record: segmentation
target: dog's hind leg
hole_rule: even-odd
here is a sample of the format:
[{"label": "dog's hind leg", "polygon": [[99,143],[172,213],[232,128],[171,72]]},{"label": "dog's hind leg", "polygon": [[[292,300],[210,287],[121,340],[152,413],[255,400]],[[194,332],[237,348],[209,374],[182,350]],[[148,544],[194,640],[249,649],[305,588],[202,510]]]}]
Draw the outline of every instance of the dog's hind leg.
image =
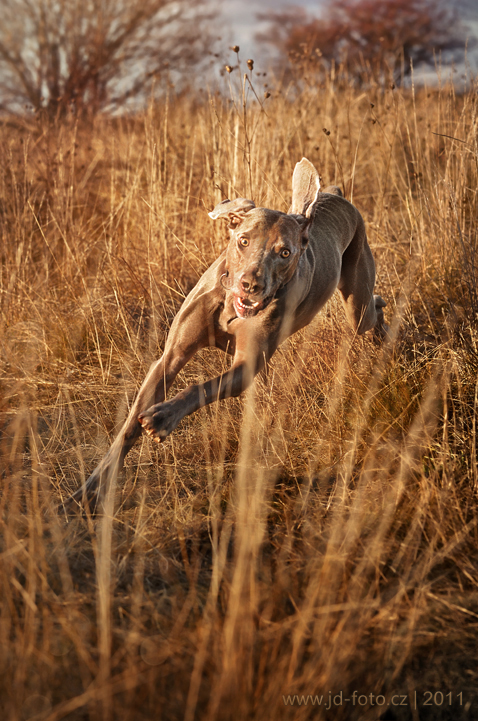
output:
[{"label": "dog's hind leg", "polygon": [[385,324],[383,310],[386,304],[380,296],[373,294],[375,279],[375,263],[367,239],[363,221],[360,217],[355,235],[342,256],[342,265],[341,276],[338,287],[342,296],[348,321],[351,326],[358,334],[362,334],[373,329],[376,339],[383,339],[387,333],[388,328]]}]

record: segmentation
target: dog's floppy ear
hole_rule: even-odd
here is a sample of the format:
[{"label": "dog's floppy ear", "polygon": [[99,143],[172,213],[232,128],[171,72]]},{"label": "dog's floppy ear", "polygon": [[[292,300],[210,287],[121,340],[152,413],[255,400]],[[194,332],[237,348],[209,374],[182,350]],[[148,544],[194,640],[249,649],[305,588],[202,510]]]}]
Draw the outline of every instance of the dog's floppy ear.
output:
[{"label": "dog's floppy ear", "polygon": [[243,198],[239,198],[231,202],[228,198],[214,207],[214,210],[208,213],[209,217],[215,220],[224,218],[229,220],[229,227],[234,228],[241,223],[244,218],[244,215],[250,210],[256,207],[254,202],[251,200]]},{"label": "dog's floppy ear", "polygon": [[310,161],[304,158],[295,166],[292,179],[292,204],[289,212],[293,214],[300,214],[309,216],[311,208],[317,199],[320,188],[320,179],[317,171]]}]

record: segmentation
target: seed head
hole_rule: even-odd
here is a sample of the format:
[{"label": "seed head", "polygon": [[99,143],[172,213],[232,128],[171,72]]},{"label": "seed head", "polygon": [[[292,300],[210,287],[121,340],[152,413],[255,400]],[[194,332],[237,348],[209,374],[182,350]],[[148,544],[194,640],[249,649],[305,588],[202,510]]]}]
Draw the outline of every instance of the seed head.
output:
[{"label": "seed head", "polygon": [[254,62],[253,59],[248,59],[247,62],[248,69],[252,71],[254,66]]},{"label": "seed head", "polygon": [[232,45],[234,46],[230,46],[230,48],[233,52],[238,53],[240,49],[241,48],[237,45]]},{"label": "seed head", "polygon": [[231,73],[233,69],[230,65],[225,65],[225,70],[229,73]]}]

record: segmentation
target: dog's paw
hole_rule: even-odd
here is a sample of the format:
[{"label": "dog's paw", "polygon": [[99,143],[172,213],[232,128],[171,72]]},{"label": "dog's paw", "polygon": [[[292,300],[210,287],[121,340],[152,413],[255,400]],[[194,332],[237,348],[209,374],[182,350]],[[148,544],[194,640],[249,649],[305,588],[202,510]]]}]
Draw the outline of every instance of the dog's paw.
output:
[{"label": "dog's paw", "polygon": [[96,515],[97,511],[102,499],[104,488],[102,488],[100,481],[101,471],[97,468],[91,475],[85,484],[74,493],[67,498],[59,505],[57,510],[68,519],[74,513],[80,512],[84,517],[87,509],[92,516]]},{"label": "dog's paw", "polygon": [[383,322],[378,324],[378,321],[373,330],[373,339],[376,344],[380,345],[386,341],[390,336],[390,332],[389,334],[390,329],[388,325]]},{"label": "dog's paw", "polygon": [[390,336],[390,328],[385,322],[385,317],[383,313],[383,310],[387,304],[380,295],[374,295],[375,309],[377,316],[377,320],[373,329],[373,340],[378,344],[383,343]]},{"label": "dog's paw", "polygon": [[172,402],[166,402],[154,405],[139,415],[138,420],[146,434],[154,440],[159,443],[165,440],[170,433],[174,430],[177,425],[177,421]]},{"label": "dog's paw", "polygon": [[389,336],[389,326],[385,322],[383,309],[387,304],[381,297],[375,294],[374,298],[377,320],[374,328],[373,329],[373,338],[376,343],[379,344],[383,343]]}]

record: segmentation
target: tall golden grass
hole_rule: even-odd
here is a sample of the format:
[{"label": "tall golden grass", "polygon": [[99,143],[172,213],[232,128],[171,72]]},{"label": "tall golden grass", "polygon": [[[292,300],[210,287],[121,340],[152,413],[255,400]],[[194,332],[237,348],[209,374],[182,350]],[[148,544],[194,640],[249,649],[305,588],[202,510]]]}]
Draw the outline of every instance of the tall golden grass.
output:
[{"label": "tall golden grass", "polygon": [[[232,87],[230,95],[195,91],[171,97],[132,118],[97,118],[93,125],[3,122],[0,132],[0,216],[1,228],[0,303],[1,391],[0,706],[5,720],[278,719],[472,719],[478,711],[478,560],[476,435],[478,347],[477,188],[478,162],[476,85],[458,94],[451,83],[428,88],[354,88],[337,72],[317,86],[270,87],[264,101],[261,75]],[[352,338],[335,296],[311,325],[281,346],[265,375],[241,398],[218,403],[186,419],[161,448],[144,439],[132,450],[100,516],[65,519],[57,504],[82,484],[112,440],[151,361],[161,352],[170,322],[188,291],[227,243],[225,226],[211,223],[206,212],[225,197],[250,196],[260,205],[288,211],[292,167],[305,155],[318,167],[325,185],[336,182],[363,213],[377,266],[377,290],[387,301],[393,339],[378,349],[369,338]],[[203,351],[191,361],[176,382],[176,389],[221,372],[229,361],[216,350]]]}]

